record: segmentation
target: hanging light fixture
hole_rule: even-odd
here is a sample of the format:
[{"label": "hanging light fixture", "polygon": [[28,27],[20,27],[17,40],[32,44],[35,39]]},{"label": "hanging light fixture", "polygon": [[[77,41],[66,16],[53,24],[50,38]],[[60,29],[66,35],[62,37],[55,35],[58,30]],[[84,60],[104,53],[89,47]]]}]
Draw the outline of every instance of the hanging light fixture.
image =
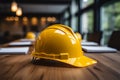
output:
[{"label": "hanging light fixture", "polygon": [[15,2],[12,2],[11,6],[11,10],[12,12],[16,12],[18,8],[17,5],[18,4],[14,1]]},{"label": "hanging light fixture", "polygon": [[18,16],[21,16],[22,14],[22,9],[20,8],[18,8],[16,12],[17,17]]}]

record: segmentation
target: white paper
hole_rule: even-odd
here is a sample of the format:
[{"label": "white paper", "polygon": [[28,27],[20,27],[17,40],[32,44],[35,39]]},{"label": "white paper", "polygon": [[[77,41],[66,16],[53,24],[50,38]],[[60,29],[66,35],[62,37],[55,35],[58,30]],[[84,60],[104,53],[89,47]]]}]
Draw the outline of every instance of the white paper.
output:
[{"label": "white paper", "polygon": [[117,52],[117,49],[111,48],[112,47],[100,46],[82,46],[83,50],[87,52]]},{"label": "white paper", "polygon": [[23,45],[32,45],[32,42],[12,42],[8,44],[12,46],[17,46],[21,45],[25,46]]},{"label": "white paper", "polygon": [[36,40],[34,39],[20,39],[20,41],[24,41],[23,42],[25,41],[26,42],[32,42]]},{"label": "white paper", "polygon": [[4,54],[27,54],[29,49],[29,47],[16,47],[18,48],[14,47],[16,48],[12,47],[8,48],[9,47],[5,48],[0,48],[0,55],[1,53]]},{"label": "white paper", "polygon": [[98,46],[98,43],[94,42],[92,42],[82,41],[81,44],[83,46]]}]

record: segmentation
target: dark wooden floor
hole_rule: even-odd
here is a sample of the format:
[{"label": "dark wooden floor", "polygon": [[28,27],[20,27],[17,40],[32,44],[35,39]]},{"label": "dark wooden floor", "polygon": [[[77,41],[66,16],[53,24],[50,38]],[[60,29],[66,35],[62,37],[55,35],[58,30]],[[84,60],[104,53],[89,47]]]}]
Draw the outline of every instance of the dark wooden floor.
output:
[{"label": "dark wooden floor", "polygon": [[[62,63],[49,61],[41,60],[41,63],[39,64],[33,64],[31,61],[32,57],[28,54],[29,55],[0,55],[0,80],[120,80],[120,52],[116,53],[86,53],[86,55],[97,60],[99,62],[96,64],[88,67],[82,68],[78,68],[72,67],[69,65],[64,64]],[[47,64],[48,63],[50,64]]]}]

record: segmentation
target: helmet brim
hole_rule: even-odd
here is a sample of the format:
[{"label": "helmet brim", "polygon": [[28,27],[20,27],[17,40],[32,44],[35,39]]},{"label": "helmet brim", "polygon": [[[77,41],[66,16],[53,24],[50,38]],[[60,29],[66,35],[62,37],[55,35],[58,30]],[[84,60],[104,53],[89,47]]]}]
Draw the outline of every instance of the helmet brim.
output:
[{"label": "helmet brim", "polygon": [[90,58],[86,56],[80,56],[82,57],[74,58],[70,58],[67,60],[65,60],[53,59],[64,63],[66,63],[76,67],[84,67],[97,63],[97,61]]},{"label": "helmet brim", "polygon": [[66,60],[62,59],[63,60],[59,59],[50,58],[44,57],[40,57],[42,58],[52,60],[59,61],[73,66],[78,67],[86,67],[93,64],[97,63],[97,61],[86,56],[80,56],[82,57],[72,58],[68,58],[67,60],[65,59]]},{"label": "helmet brim", "polygon": [[84,67],[97,63],[97,61],[85,56],[80,56],[82,57],[74,58],[70,58],[67,60],[60,60],[60,61],[71,65],[77,67]]}]

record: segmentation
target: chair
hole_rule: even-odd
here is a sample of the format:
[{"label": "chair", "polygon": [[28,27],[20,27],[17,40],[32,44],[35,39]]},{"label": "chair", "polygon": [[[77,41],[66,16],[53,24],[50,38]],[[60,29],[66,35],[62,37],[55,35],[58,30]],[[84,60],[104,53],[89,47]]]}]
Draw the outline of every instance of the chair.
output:
[{"label": "chair", "polygon": [[115,49],[120,50],[120,31],[113,31],[111,36],[110,37],[110,38],[108,42],[108,46],[113,48],[117,48]]},{"label": "chair", "polygon": [[92,33],[87,33],[87,41],[98,42],[96,43],[100,44],[102,36],[102,32],[96,32]]}]

